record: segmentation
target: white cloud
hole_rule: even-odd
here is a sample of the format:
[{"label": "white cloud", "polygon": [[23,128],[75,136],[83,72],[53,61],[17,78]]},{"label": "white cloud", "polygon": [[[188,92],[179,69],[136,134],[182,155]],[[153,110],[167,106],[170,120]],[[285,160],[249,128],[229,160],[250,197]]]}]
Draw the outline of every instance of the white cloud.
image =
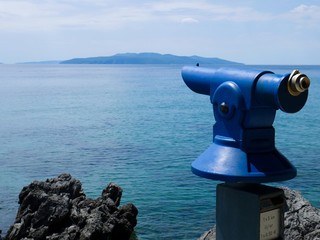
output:
[{"label": "white cloud", "polygon": [[155,11],[164,12],[171,12],[177,10],[188,10],[192,9],[194,10],[203,9],[203,4],[200,2],[183,2],[175,1],[171,1],[169,2],[158,2],[151,4],[150,3],[151,8]]},{"label": "white cloud", "polygon": [[95,1],[83,0],[78,1],[72,0],[61,0],[59,1],[47,0],[36,2],[37,1],[23,0],[9,1],[0,0],[0,30],[15,31],[51,31],[65,28],[86,29],[106,29],[115,28],[129,22],[138,22],[149,21],[154,18],[151,11],[144,7],[139,8],[134,6],[117,5],[107,1],[93,0]]},{"label": "white cloud", "polygon": [[157,12],[170,12],[173,14],[183,13],[187,13],[200,17],[205,18],[210,21],[232,21],[236,22],[257,21],[265,21],[273,19],[272,15],[268,13],[259,12],[251,8],[247,7],[239,7],[224,5],[220,5],[214,4],[204,1],[200,2],[188,2],[190,3],[182,2],[178,2],[156,3],[152,5],[152,9]]},{"label": "white cloud", "polygon": [[320,6],[312,5],[308,5],[302,4],[286,12],[278,15],[277,17],[276,15],[276,20],[280,23],[288,23],[294,26],[293,29],[306,30],[308,29],[313,31],[314,32],[319,32],[320,28],[319,29],[320,21]]},{"label": "white cloud", "polygon": [[299,6],[290,11],[290,13],[286,15],[286,16],[292,20],[304,25],[306,27],[312,25],[310,26],[319,25],[320,23],[320,13],[319,15],[320,10],[320,6],[316,6],[314,5],[308,6],[303,4]]},{"label": "white cloud", "polygon": [[132,23],[169,22],[195,23],[200,22],[218,22],[222,21],[235,22],[246,22],[269,21],[280,18],[285,19],[290,19],[302,23],[319,23],[320,15],[318,14],[320,10],[320,6],[311,6],[301,5],[286,14],[275,15],[271,13],[258,11],[250,7],[242,7],[227,5],[218,5],[204,0],[196,1],[198,2],[174,0],[166,2],[161,2],[129,3],[125,1],[97,0],[16,0],[10,1],[4,0],[0,0],[0,30],[15,31],[53,31],[66,28],[71,29],[96,29],[103,30],[112,28],[117,29]]},{"label": "white cloud", "polygon": [[41,31],[49,29],[51,30],[57,28],[61,24],[67,24],[71,22],[69,16],[68,18],[66,13],[68,13],[73,10],[71,5],[48,1],[39,2],[37,3],[33,1],[28,1],[0,1],[0,30],[19,31],[30,31],[39,30]]},{"label": "white cloud", "polygon": [[291,13],[299,17],[315,18],[319,19],[320,17],[319,15],[320,7],[318,6],[313,5],[309,6],[302,4],[301,5],[297,7],[292,10],[291,9]]},{"label": "white cloud", "polygon": [[195,19],[190,17],[188,17],[181,19],[181,22],[184,23],[198,23],[199,21]]}]

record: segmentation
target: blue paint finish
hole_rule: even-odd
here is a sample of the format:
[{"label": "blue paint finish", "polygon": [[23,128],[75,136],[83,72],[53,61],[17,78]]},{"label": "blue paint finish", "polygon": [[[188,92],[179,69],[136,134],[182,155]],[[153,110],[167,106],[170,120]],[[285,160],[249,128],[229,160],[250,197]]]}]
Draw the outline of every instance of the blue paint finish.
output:
[{"label": "blue paint finish", "polygon": [[275,131],[272,125],[276,114],[276,110],[280,109],[285,112],[292,113],[299,111],[304,105],[308,96],[308,89],[297,96],[290,95],[287,88],[290,74],[282,75],[277,75],[269,71],[263,71],[227,68],[220,68],[184,67],[182,71],[183,80],[190,89],[201,94],[210,95],[210,100],[213,105],[213,110],[216,121],[213,127],[213,144],[192,163],[192,172],[202,177],[229,182],[251,182],[255,183],[281,181],[296,177],[297,170],[274,146]]}]

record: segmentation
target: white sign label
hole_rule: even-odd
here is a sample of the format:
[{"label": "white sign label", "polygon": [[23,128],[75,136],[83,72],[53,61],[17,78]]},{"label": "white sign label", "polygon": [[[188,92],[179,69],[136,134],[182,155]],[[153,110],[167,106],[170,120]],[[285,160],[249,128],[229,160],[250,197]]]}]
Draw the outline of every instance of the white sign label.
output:
[{"label": "white sign label", "polygon": [[260,240],[270,240],[278,238],[280,234],[280,209],[276,209],[274,210],[269,211],[261,213],[260,214]]}]

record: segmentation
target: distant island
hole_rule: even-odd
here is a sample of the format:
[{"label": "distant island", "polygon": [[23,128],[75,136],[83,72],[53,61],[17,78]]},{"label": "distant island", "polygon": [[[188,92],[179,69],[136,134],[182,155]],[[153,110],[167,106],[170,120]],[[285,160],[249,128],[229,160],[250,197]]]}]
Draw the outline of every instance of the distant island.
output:
[{"label": "distant island", "polygon": [[102,57],[76,58],[60,62],[60,64],[198,64],[196,63],[202,64],[239,65],[243,65],[243,64],[222,59],[218,58],[208,58],[196,56],[178,56],[169,54],[149,53],[123,53],[117,54],[112,56]]},{"label": "distant island", "polygon": [[42,61],[28,62],[21,62],[15,64],[57,64],[61,63],[61,61],[53,60],[49,61]]}]

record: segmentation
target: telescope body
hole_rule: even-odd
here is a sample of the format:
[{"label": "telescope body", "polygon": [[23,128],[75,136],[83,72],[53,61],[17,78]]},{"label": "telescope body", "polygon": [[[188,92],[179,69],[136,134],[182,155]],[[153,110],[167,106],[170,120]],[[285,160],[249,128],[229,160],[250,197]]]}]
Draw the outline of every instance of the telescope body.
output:
[{"label": "telescope body", "polygon": [[192,163],[192,172],[202,177],[229,182],[251,182],[255,183],[281,181],[290,179],[295,177],[297,173],[296,168],[275,148],[275,131],[272,125],[274,121],[276,112],[279,109],[288,113],[298,112],[305,105],[308,95],[308,89],[310,82],[306,75],[300,73],[296,70],[292,74],[278,75],[270,71],[265,71],[230,68],[208,68],[188,66],[183,68],[182,73],[183,80],[190,89],[197,93],[208,95],[213,106],[214,117],[216,121],[213,127],[213,144]]}]

